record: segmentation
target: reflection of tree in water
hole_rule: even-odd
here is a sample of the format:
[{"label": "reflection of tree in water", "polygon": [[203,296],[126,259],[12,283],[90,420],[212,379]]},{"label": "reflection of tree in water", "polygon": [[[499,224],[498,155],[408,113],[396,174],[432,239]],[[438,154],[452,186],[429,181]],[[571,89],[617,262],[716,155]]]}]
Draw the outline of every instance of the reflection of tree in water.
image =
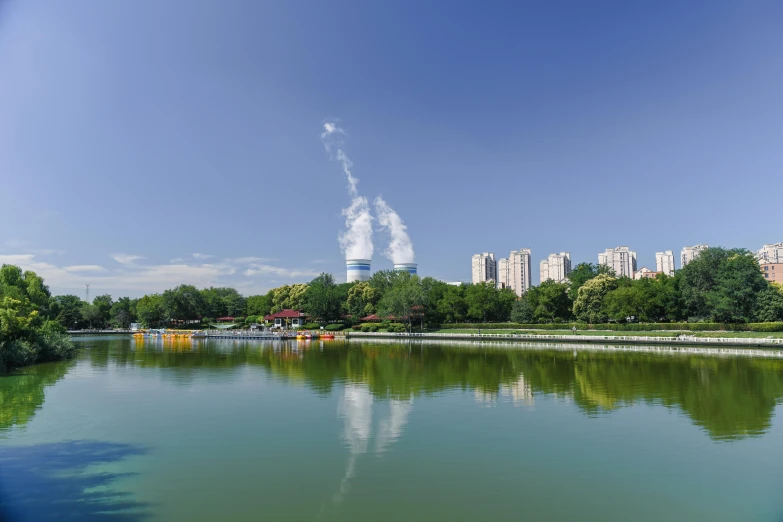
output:
[{"label": "reflection of tree in water", "polygon": [[276,377],[303,382],[319,393],[329,393],[334,386],[347,382],[364,384],[374,398],[405,400],[454,388],[474,392],[481,401],[494,401],[497,396],[511,396],[519,405],[532,405],[536,394],[568,396],[587,414],[592,415],[640,402],[680,408],[715,439],[738,438],[762,433],[768,429],[775,406],[783,397],[783,360],[743,357],[732,358],[690,355],[669,355],[629,352],[565,351],[550,349],[515,349],[483,345],[479,347],[452,347],[442,344],[394,343],[324,343],[321,350],[321,343],[196,343],[187,351],[172,351],[159,347],[133,351],[127,342],[112,356],[116,364],[169,368],[173,370],[237,368],[244,365],[257,365],[266,368]]},{"label": "reflection of tree in water", "polygon": [[75,363],[74,360],[42,364],[25,367],[15,374],[0,376],[0,430],[27,423],[44,402],[46,387],[51,386],[63,377]]},{"label": "reflection of tree in water", "polygon": [[38,522],[72,520],[82,522],[125,522],[138,521],[147,518],[146,505],[133,500],[125,494],[112,490],[111,486],[116,479],[129,474],[107,473],[88,473],[90,466],[114,463],[130,456],[145,453],[141,448],[125,444],[84,441],[25,446],[14,446],[0,447],[0,519],[15,522]]}]

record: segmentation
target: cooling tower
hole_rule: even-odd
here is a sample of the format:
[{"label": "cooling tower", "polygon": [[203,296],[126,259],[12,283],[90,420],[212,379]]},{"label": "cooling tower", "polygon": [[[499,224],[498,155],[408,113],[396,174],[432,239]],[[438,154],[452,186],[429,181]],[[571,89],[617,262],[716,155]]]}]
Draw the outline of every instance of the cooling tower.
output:
[{"label": "cooling tower", "polygon": [[407,272],[413,275],[417,274],[417,263],[394,263],[394,272]]},{"label": "cooling tower", "polygon": [[365,259],[346,259],[347,277],[347,282],[366,281],[370,279],[371,260]]}]

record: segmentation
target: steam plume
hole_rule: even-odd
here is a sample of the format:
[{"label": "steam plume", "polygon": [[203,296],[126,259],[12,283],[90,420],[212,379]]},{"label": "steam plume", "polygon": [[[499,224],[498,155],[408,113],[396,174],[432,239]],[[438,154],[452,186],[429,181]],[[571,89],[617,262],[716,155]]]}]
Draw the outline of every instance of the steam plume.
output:
[{"label": "steam plume", "polygon": [[343,149],[343,139],[345,131],[332,122],[325,122],[321,138],[325,148],[332,158],[336,158],[340,163],[348,181],[348,188],[352,201],[350,206],[342,210],[342,214],[346,219],[345,230],[341,231],[338,238],[342,250],[347,259],[371,259],[374,250],[372,240],[372,220],[368,200],[358,194],[358,178],[354,177],[351,170],[353,163]]},{"label": "steam plume", "polygon": [[378,196],[374,201],[379,224],[390,232],[391,238],[389,246],[384,254],[395,263],[413,263],[415,259],[413,245],[407,232],[407,228],[400,217],[385,201],[382,197]]}]

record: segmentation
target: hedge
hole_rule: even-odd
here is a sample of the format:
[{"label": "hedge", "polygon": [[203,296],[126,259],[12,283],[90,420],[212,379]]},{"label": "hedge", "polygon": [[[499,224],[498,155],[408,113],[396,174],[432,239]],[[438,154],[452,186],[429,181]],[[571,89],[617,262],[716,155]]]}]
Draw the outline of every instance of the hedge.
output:
[{"label": "hedge", "polygon": [[492,330],[497,329],[562,330],[570,330],[574,325],[579,330],[635,331],[662,331],[666,330],[687,331],[740,331],[763,332],[783,332],[783,322],[769,322],[765,323],[626,323],[590,324],[578,323],[541,324],[498,323],[463,323],[441,324],[440,329],[473,329]]},{"label": "hedge", "polygon": [[340,331],[346,328],[347,326],[343,324],[337,323],[335,324],[330,324],[326,326],[325,325],[325,330],[328,331]]}]

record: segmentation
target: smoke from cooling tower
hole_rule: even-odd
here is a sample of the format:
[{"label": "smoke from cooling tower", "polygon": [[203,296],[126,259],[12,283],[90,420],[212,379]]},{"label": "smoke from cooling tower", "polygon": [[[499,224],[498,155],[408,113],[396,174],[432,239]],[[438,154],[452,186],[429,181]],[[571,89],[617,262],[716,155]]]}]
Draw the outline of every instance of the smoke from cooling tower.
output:
[{"label": "smoke from cooling tower", "polygon": [[341,231],[338,237],[341,249],[347,259],[371,259],[373,254],[372,229],[372,220],[368,200],[358,194],[358,179],[354,177],[351,170],[353,163],[344,151],[343,139],[345,132],[333,122],[325,122],[321,138],[325,148],[333,158],[340,162],[348,182],[348,190],[352,200],[351,205],[341,211],[345,219],[345,229]]},{"label": "smoke from cooling tower", "polygon": [[407,232],[407,228],[400,217],[385,201],[382,197],[378,196],[374,201],[379,223],[382,227],[388,230],[390,234],[390,243],[384,254],[396,264],[407,263],[413,263],[415,259],[413,245]]}]

